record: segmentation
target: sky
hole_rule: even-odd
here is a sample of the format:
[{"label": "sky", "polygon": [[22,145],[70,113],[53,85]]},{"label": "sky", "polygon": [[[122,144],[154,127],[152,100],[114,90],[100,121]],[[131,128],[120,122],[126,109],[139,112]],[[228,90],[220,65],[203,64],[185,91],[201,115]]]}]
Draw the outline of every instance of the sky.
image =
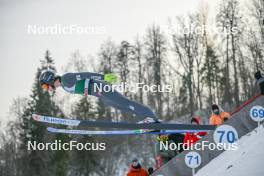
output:
[{"label": "sky", "polygon": [[[102,43],[110,38],[118,43],[122,40],[132,41],[137,34],[144,35],[147,27],[154,23],[166,28],[169,19],[179,15],[185,15],[189,12],[194,12],[201,1],[197,0],[100,0],[23,0],[0,0],[0,70],[1,80],[0,103],[0,122],[8,119],[8,112],[14,98],[19,96],[22,97],[30,95],[32,85],[37,68],[40,64],[39,60],[43,58],[46,49],[49,49],[59,71],[67,63],[70,56],[76,49],[79,49],[83,55],[96,55]],[[35,26],[39,27],[55,25],[68,26],[75,25],[73,26],[89,27],[89,29],[97,29],[97,33],[79,34],[75,33],[67,34],[52,35],[35,34],[29,32],[29,27]],[[214,7],[216,0],[203,0],[210,5]]]}]

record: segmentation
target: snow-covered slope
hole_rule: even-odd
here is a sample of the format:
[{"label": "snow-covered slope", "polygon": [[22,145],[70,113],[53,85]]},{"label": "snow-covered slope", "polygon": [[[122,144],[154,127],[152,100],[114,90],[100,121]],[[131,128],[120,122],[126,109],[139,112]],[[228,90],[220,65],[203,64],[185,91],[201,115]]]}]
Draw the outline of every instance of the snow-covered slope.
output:
[{"label": "snow-covered slope", "polygon": [[201,169],[198,172],[195,176],[264,176],[264,130],[263,125],[244,136],[240,139],[239,144],[238,150],[234,151],[226,151],[221,154]]}]

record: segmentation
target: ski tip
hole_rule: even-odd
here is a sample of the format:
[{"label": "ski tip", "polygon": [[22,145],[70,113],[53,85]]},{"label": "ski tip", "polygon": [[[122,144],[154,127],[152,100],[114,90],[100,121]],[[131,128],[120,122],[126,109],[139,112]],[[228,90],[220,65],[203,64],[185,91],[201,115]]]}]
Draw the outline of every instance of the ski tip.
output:
[{"label": "ski tip", "polygon": [[55,130],[55,128],[51,127],[47,127],[47,131],[50,132],[54,132]]},{"label": "ski tip", "polygon": [[40,121],[40,115],[34,114],[32,114],[32,118],[37,121]]}]

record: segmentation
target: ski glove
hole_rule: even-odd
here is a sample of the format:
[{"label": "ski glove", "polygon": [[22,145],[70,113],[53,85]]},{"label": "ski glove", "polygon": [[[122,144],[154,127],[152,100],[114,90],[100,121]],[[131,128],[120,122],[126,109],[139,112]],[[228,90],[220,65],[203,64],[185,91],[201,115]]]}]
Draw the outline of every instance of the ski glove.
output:
[{"label": "ski glove", "polygon": [[104,81],[105,81],[111,84],[116,83],[118,80],[117,75],[113,73],[107,73],[109,74],[104,74]]}]

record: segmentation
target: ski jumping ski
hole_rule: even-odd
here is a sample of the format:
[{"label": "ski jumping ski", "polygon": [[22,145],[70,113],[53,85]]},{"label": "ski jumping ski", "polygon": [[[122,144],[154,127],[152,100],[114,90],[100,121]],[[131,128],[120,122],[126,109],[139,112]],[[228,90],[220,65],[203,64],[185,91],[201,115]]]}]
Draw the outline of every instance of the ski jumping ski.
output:
[{"label": "ski jumping ski", "polygon": [[198,125],[184,124],[164,123],[137,123],[117,122],[110,122],[96,121],[82,120],[66,119],[55,117],[33,114],[32,117],[35,121],[52,124],[64,125],[69,126],[76,126],[81,127],[79,126],[88,127],[94,127],[109,128],[130,129],[138,130],[139,129],[163,130],[169,129],[171,130],[175,129],[180,130],[215,130],[216,127],[211,125]]},{"label": "ski jumping ski", "polygon": [[67,134],[80,135],[135,135],[154,134],[164,134],[183,133],[189,132],[193,133],[203,131],[205,130],[164,130],[160,131],[146,130],[125,130],[107,131],[99,131],[81,130],[65,129],[61,129],[50,127],[48,127],[47,130],[48,132],[55,133]]}]

